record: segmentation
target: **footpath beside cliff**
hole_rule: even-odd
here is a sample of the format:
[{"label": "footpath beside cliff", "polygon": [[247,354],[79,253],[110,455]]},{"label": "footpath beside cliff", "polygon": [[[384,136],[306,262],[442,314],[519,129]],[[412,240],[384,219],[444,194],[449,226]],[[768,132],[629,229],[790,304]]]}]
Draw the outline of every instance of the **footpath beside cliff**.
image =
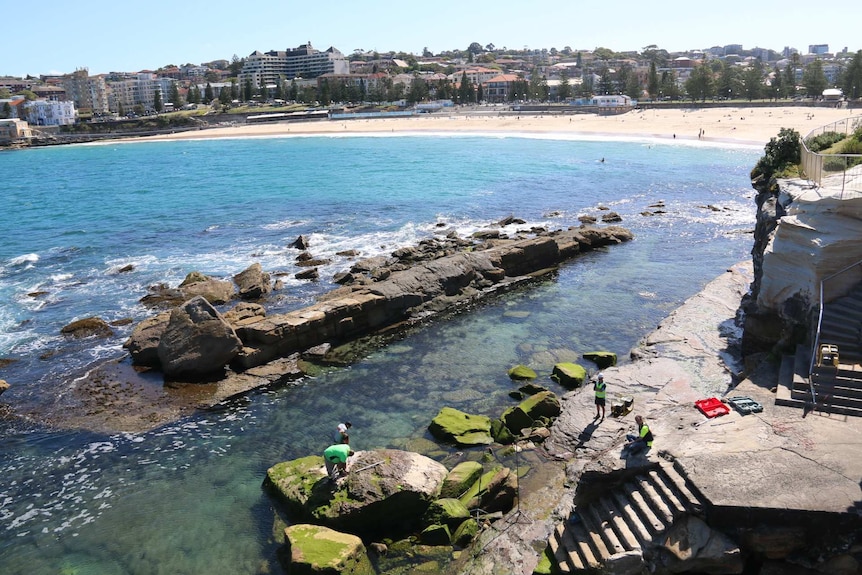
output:
[{"label": "footpath beside cliff", "polygon": [[[620,476],[671,463],[702,496],[709,527],[730,543],[717,557],[695,557],[697,550],[691,551],[691,560],[712,561],[710,573],[738,573],[743,561],[753,561],[779,574],[802,565],[829,569],[820,572],[843,573],[836,565],[858,564],[846,550],[859,523],[857,510],[862,506],[862,463],[857,456],[862,445],[862,421],[773,405],[779,368],[766,355],[751,359],[747,371],[738,363],[736,315],[751,280],[751,265],[740,265],[719,276],[662,322],[632,352],[632,362],[604,370],[610,404],[620,397],[634,398],[634,410],[624,416],[595,421],[592,388],[580,388],[563,396],[562,412],[543,448],[546,458],[531,457],[535,472],[546,482],[534,491],[526,480],[521,486],[519,509],[483,533],[471,551],[457,560],[448,573],[533,573],[556,529],[564,533],[570,516]],[[748,396],[763,405],[762,413],[742,415],[733,410],[721,417],[708,420],[695,406],[694,401],[723,394]],[[657,438],[645,457],[620,457],[626,433],[633,433],[636,414],[643,415]],[[554,473],[555,459],[567,461],[565,473]],[[639,555],[634,563],[647,566]]]}]

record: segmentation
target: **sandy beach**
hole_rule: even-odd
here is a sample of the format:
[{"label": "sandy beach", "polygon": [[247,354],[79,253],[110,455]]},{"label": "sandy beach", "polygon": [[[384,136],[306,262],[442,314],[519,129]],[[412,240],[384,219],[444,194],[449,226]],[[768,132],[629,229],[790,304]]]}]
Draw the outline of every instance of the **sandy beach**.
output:
[{"label": "sandy beach", "polygon": [[148,140],[287,136],[291,135],[416,133],[537,134],[555,134],[561,137],[580,139],[643,139],[672,140],[702,144],[729,144],[763,146],[783,128],[793,128],[803,136],[818,127],[852,116],[862,116],[862,110],[784,106],[753,108],[728,106],[719,108],[636,110],[621,115],[607,116],[592,114],[538,115],[518,115],[493,113],[493,109],[481,114],[437,113],[423,116],[379,119],[297,121],[276,123],[228,126],[147,137]]}]

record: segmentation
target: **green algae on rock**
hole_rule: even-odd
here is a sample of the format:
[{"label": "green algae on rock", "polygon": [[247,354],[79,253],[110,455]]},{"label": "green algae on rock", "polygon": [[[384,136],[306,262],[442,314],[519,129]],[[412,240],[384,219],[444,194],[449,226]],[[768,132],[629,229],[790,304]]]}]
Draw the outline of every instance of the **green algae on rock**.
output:
[{"label": "green algae on rock", "polygon": [[443,407],[433,419],[428,430],[436,437],[441,440],[453,442],[459,445],[490,445],[493,441],[491,434],[491,421],[488,416],[472,415],[450,407]]},{"label": "green algae on rock", "polygon": [[299,575],[329,573],[340,575],[373,575],[375,571],[367,555],[365,547],[359,537],[316,525],[300,524],[290,526],[285,529],[286,553],[282,554],[282,561],[287,572]]},{"label": "green algae on rock", "polygon": [[574,389],[580,387],[585,382],[587,375],[586,369],[582,366],[575,363],[563,362],[554,365],[550,378],[568,389]]}]

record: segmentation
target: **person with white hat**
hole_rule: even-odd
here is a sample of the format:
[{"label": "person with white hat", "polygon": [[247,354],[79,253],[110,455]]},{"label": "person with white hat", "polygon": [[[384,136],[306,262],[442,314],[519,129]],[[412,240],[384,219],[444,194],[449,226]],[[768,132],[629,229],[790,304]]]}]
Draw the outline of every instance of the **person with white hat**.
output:
[{"label": "person with white hat", "polygon": [[595,415],[594,420],[601,417],[600,422],[604,420],[605,415],[606,393],[606,384],[602,373],[598,373],[596,379],[593,383],[595,394],[596,415]]}]

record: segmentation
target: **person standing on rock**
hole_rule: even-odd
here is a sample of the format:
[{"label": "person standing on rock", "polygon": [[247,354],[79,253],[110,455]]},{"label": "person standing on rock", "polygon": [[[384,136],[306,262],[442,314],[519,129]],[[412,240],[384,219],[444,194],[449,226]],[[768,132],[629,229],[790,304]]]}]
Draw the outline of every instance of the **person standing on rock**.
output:
[{"label": "person standing on rock", "polygon": [[599,373],[593,383],[595,395],[596,414],[593,420],[601,418],[600,421],[603,421],[605,417],[606,391],[606,384],[602,373]]},{"label": "person standing on rock", "polygon": [[346,465],[348,457],[354,455],[354,453],[346,442],[334,444],[329,446],[323,453],[327,475],[334,484],[340,477],[347,474]]},{"label": "person standing on rock", "polygon": [[336,430],[334,434],[334,439],[335,443],[342,443],[349,444],[349,436],[348,431],[352,426],[351,422],[345,421],[337,425]]},{"label": "person standing on rock", "polygon": [[628,443],[624,446],[623,451],[628,450],[628,453],[633,455],[652,448],[654,436],[645,422],[642,416],[638,415],[635,418],[638,430],[638,435],[632,435],[630,434],[626,436]]}]

